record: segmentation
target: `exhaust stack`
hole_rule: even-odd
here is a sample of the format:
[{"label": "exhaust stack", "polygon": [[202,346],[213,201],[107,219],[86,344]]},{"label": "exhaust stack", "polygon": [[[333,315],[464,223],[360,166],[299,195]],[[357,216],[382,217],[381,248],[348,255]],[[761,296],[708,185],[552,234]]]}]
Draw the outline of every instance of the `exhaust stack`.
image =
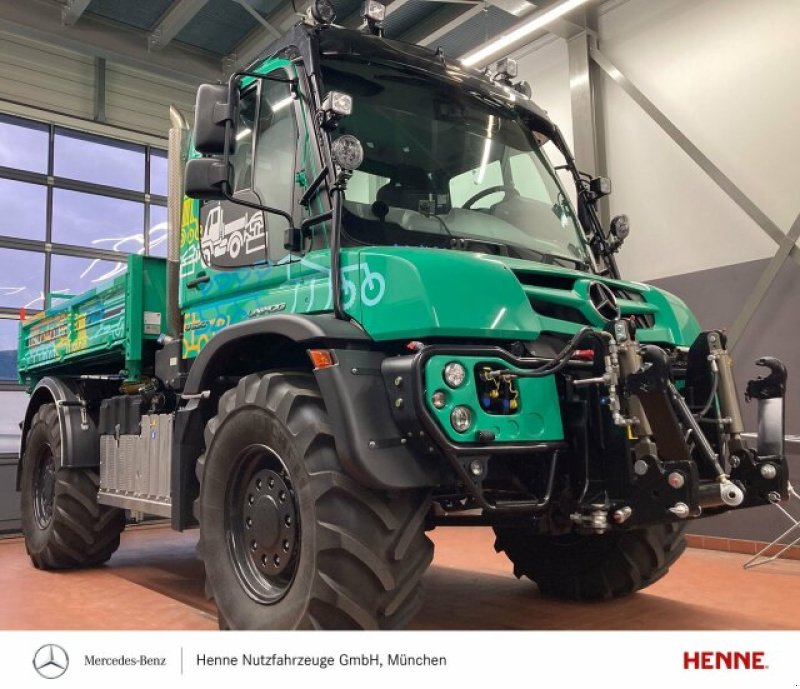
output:
[{"label": "exhaust stack", "polygon": [[170,110],[171,128],[169,132],[168,155],[168,226],[167,267],[167,334],[173,338],[178,338],[182,331],[182,325],[179,304],[179,255],[184,183],[184,168],[188,153],[189,130],[186,120],[176,107],[171,105]]}]

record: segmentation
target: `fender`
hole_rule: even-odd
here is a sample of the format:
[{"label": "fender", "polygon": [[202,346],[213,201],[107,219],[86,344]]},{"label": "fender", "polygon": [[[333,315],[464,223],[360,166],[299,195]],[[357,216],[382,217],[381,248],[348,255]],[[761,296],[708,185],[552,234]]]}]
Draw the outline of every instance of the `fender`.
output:
[{"label": "fender", "polygon": [[203,349],[191,365],[184,389],[185,394],[198,394],[207,388],[211,381],[216,363],[245,339],[267,335],[281,336],[298,344],[320,343],[331,346],[353,344],[367,348],[373,341],[363,329],[351,322],[334,318],[332,314],[310,315],[279,314],[244,321],[225,328],[216,334]]},{"label": "fender", "polygon": [[25,450],[27,435],[33,417],[42,405],[55,402],[59,421],[62,451],[59,466],[82,468],[98,467],[100,463],[99,437],[95,420],[91,414],[82,414],[82,402],[75,385],[63,379],[52,377],[46,377],[41,379],[32,392],[22,426],[22,431],[16,487],[19,491],[22,465]]},{"label": "fender", "polygon": [[[177,530],[182,530],[196,523],[191,506],[198,495],[198,484],[195,473],[195,463],[204,450],[203,443],[205,422],[217,411],[202,395],[212,384],[219,371],[223,369],[230,354],[247,342],[271,336],[293,343],[301,347],[316,344],[327,346],[340,345],[368,349],[373,341],[357,324],[334,318],[332,314],[309,315],[277,314],[241,322],[223,329],[214,336],[191,364],[182,395],[191,398],[177,411],[174,425],[172,479],[173,503],[172,527]],[[337,408],[339,401],[322,392],[327,409]],[[341,434],[336,433],[338,447]]]}]

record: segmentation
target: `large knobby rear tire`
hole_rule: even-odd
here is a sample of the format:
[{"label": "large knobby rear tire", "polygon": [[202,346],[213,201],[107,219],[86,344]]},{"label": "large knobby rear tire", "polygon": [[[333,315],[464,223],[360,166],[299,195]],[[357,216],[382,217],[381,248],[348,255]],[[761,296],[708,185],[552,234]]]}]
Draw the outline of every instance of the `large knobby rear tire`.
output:
[{"label": "large knobby rear tire", "polygon": [[543,595],[570,600],[601,600],[626,596],[653,584],[667,573],[669,568],[685,550],[684,524],[669,523],[645,528],[606,533],[602,535],[577,535],[547,536],[534,533],[528,528],[496,527],[495,550],[505,553],[514,565],[514,574],[519,578],[525,576],[534,581]]},{"label": "large knobby rear tire", "polygon": [[206,451],[196,466],[201,492],[194,509],[201,526],[198,553],[205,566],[207,594],[216,600],[221,629],[389,629],[403,626],[417,611],[421,602],[421,579],[432,559],[433,545],[424,533],[424,520],[431,503],[430,492],[419,490],[388,493],[367,489],[346,475],[337,456],[328,416],[313,375],[299,372],[248,375],[220,398],[217,415],[208,422],[205,435]]},{"label": "large knobby rear tire", "polygon": [[123,510],[97,504],[99,476],[94,469],[62,468],[62,450],[58,414],[54,404],[44,404],[33,416],[27,436],[20,483],[22,527],[27,551],[35,567],[43,569],[64,569],[97,565],[107,561],[119,546],[121,533],[125,526],[125,515]]}]

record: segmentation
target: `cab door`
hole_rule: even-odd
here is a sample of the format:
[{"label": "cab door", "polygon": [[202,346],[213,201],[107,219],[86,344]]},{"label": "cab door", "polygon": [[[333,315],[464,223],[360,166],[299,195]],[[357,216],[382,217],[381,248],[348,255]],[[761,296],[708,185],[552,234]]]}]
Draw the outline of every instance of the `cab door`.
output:
[{"label": "cab door", "polygon": [[[195,356],[214,334],[228,325],[275,311],[292,310],[289,297],[280,288],[297,272],[301,258],[289,256],[284,248],[284,234],[290,223],[282,216],[255,210],[229,200],[193,204],[197,229],[193,252],[182,250],[181,304],[184,310],[185,356]],[[283,81],[256,79],[241,92],[237,123],[235,148],[231,158],[233,169],[231,184],[233,198],[282,210],[293,215],[296,226],[303,220],[299,201],[308,178],[307,165],[316,158],[313,136],[308,132],[303,104],[307,99],[298,97],[297,88]],[[287,60],[272,60],[259,70],[267,76],[296,76],[299,68]]]}]

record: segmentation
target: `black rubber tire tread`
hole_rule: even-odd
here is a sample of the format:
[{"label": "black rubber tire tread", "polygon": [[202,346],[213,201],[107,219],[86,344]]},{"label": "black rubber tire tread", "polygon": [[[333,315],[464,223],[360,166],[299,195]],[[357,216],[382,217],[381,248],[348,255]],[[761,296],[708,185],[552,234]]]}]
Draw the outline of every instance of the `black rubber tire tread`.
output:
[{"label": "black rubber tire tread", "polygon": [[[220,629],[392,629],[405,626],[421,605],[421,580],[432,559],[433,545],[424,532],[424,521],[432,500],[428,491],[379,492],[364,487],[346,475],[337,456],[330,421],[313,375],[305,372],[278,372],[248,375],[219,399],[218,414],[207,423],[205,434],[206,452],[195,465],[201,491],[194,510],[201,527],[198,554],[206,569],[206,593],[217,601]],[[274,448],[286,466],[297,497],[301,528],[299,564],[295,579],[283,599],[269,606],[250,599],[237,579],[230,559],[220,506],[229,481],[224,469],[254,437]]]},{"label": "black rubber tire tread", "polygon": [[526,528],[496,527],[495,550],[506,554],[514,566],[514,573],[517,578],[527,577],[535,582],[543,595],[569,600],[592,601],[623,597],[650,586],[666,574],[671,566],[685,550],[685,524],[669,523],[627,531],[609,532],[602,535],[580,535],[548,536],[537,534]]},{"label": "black rubber tire tread", "polygon": [[[61,466],[61,443],[58,414],[54,404],[41,405],[33,417],[27,436],[25,453],[22,460],[21,493],[22,528],[28,553],[35,567],[50,570],[95,566],[106,562],[119,547],[121,533],[125,527],[125,514],[123,510],[98,504],[99,473],[92,469],[65,468]],[[34,492],[37,455],[43,444],[48,444],[54,456],[56,468],[53,516],[46,528],[42,528],[37,521],[34,510]]]}]

